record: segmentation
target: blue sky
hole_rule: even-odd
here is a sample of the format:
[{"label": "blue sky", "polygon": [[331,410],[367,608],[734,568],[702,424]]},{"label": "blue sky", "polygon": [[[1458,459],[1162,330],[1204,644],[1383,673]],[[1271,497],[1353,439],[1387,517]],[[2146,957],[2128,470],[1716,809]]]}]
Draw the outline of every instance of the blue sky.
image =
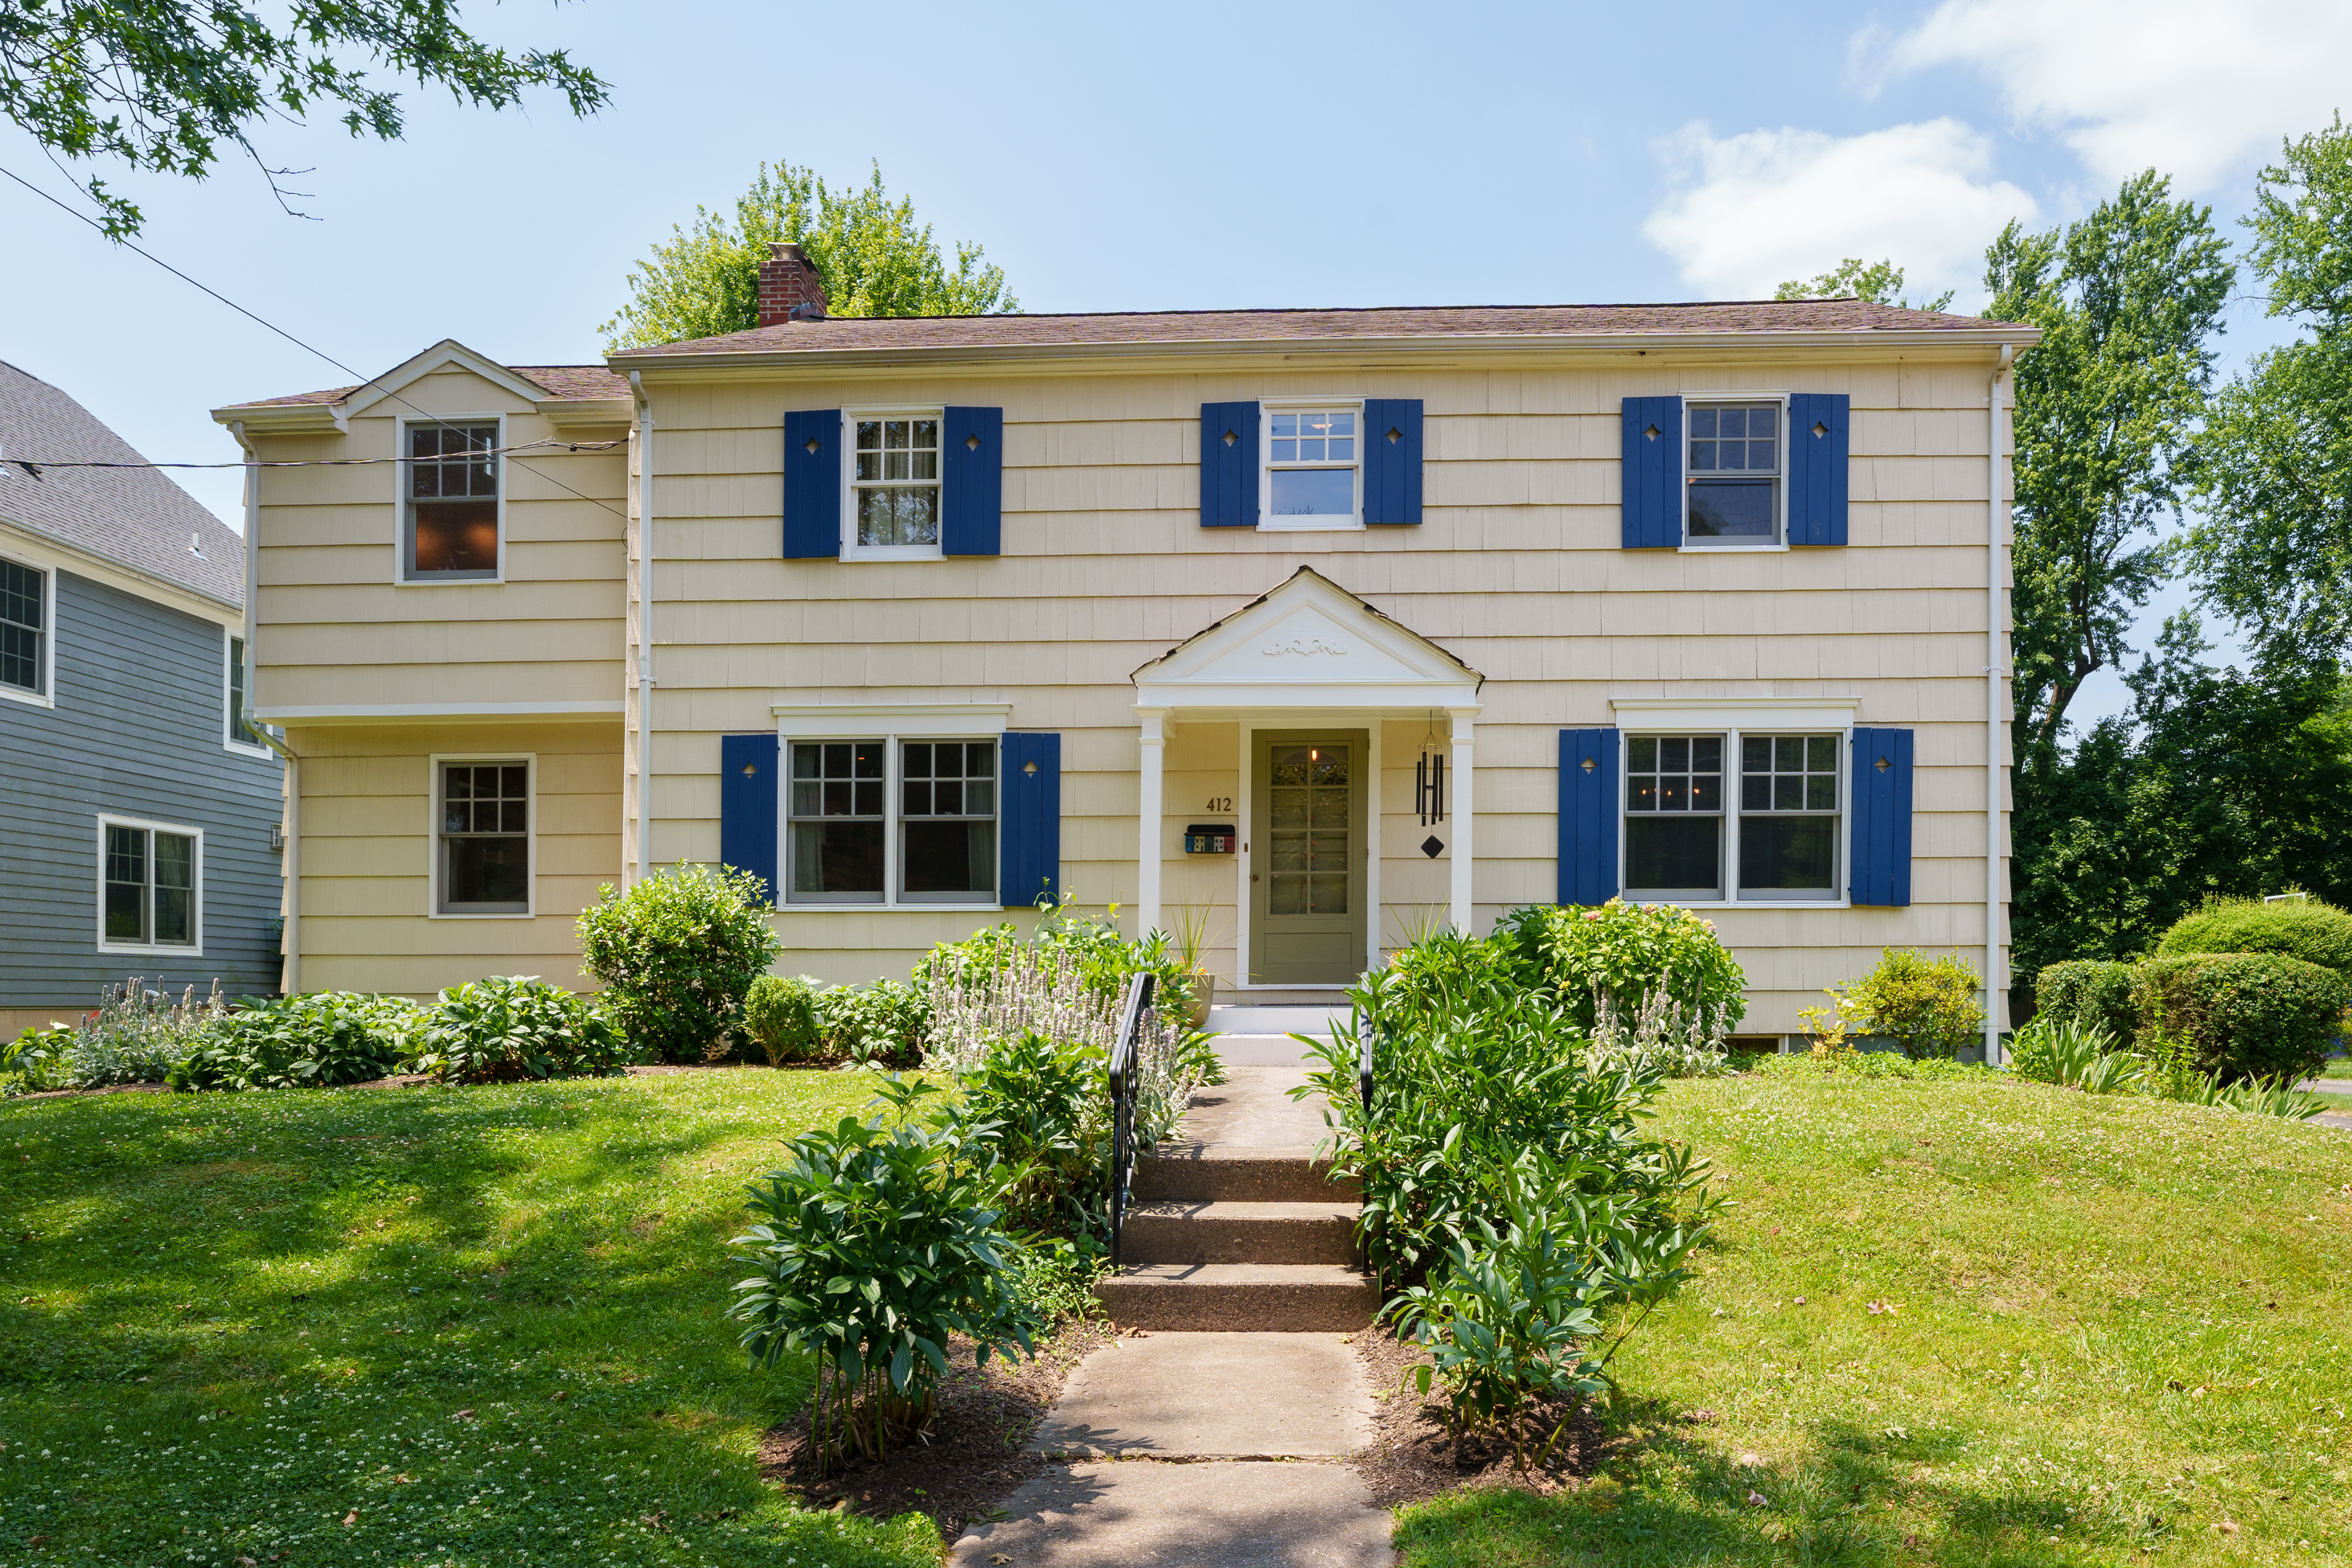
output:
[{"label": "blue sky", "polygon": [[[1193,8],[901,4],[807,19],[767,5],[586,3],[467,7],[469,23],[501,41],[563,46],[614,84],[614,106],[583,124],[547,100],[497,116],[412,94],[410,136],[397,144],[352,142],[337,128],[270,127],[257,152],[299,174],[308,219],[283,216],[257,173],[230,162],[205,184],[116,178],[150,213],[145,247],[362,372],[374,374],[446,335],[513,363],[593,360],[630,264],[699,204],[730,204],[762,159],[806,163],[834,181],[861,180],[874,160],[943,239],[982,242],[1029,310],[1749,298],[1853,255],[1895,258],[1918,289],[1960,289],[1955,309],[1975,309],[1982,246],[2010,216],[2049,226],[2079,216],[2130,173],[2154,164],[2234,227],[2280,138],[2322,126],[2345,98],[2352,6],[2300,0],[1958,0],[1886,7],[1250,5],[1221,17]],[[235,447],[205,414],[211,405],[349,379],[12,186],[0,186],[0,356],[68,388],[153,459],[233,460]],[[71,200],[69,184],[14,129],[0,130],[0,164]],[[2232,309],[2230,361],[2279,337],[2254,301]],[[239,484],[236,473],[188,475],[188,488],[234,525]],[[2086,717],[2116,706],[2121,688],[2104,679],[2076,707]]]}]

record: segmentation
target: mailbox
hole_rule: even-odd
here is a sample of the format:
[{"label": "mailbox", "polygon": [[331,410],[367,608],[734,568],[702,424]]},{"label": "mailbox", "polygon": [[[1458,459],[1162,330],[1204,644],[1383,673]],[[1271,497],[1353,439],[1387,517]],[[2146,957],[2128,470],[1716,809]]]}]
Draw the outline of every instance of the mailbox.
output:
[{"label": "mailbox", "polygon": [[1206,825],[1196,824],[1187,826],[1184,840],[1184,852],[1189,855],[1229,855],[1235,852],[1237,834],[1234,826],[1219,824]]}]

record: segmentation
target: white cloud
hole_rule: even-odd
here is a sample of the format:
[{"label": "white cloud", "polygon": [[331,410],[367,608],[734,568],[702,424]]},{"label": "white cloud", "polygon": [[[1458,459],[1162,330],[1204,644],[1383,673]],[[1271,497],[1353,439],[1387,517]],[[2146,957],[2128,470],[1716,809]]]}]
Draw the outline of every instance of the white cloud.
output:
[{"label": "white cloud", "polygon": [[1946,118],[1844,137],[1791,128],[1754,131],[1717,140],[1702,122],[1687,125],[1669,141],[1665,153],[1676,191],[1643,221],[1643,236],[1674,258],[1684,279],[1714,298],[1765,298],[1784,279],[1814,277],[1846,258],[1890,258],[1906,269],[1912,297],[1976,281],[1986,245],[2011,216],[2032,220],[2038,209],[2031,195],[1991,175],[1988,138],[1960,121]]},{"label": "white cloud", "polygon": [[[2352,109],[2352,6],[2336,0],[1946,0],[1921,23],[1884,47],[1882,68],[1899,73],[1941,65],[1973,66],[1995,80],[2006,108],[2021,125],[2057,132],[2092,173],[2111,184],[2152,165],[2189,191],[2210,190],[2278,147],[2281,138],[2325,126],[2336,108]],[[1875,54],[1879,39],[1867,34],[1855,40],[1859,55]]]}]

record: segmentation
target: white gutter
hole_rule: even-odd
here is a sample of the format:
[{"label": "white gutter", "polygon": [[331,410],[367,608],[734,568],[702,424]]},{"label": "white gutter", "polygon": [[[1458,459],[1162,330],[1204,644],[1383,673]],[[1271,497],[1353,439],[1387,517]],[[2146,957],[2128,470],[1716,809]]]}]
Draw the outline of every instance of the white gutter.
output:
[{"label": "white gutter", "polygon": [[1988,619],[1987,709],[1985,947],[1986,1007],[1983,1060],[1989,1065],[2000,1066],[2000,999],[1996,988],[2000,978],[2002,735],[2005,664],[2002,629],[2004,565],[2001,446],[2001,378],[2011,370],[2013,345],[2004,342],[1989,384]]},{"label": "white gutter", "polygon": [[637,416],[639,574],[638,637],[637,774],[635,838],[635,880],[642,882],[650,875],[652,701],[655,680],[652,666],[653,540],[653,437],[655,422],[639,372],[628,373]]}]

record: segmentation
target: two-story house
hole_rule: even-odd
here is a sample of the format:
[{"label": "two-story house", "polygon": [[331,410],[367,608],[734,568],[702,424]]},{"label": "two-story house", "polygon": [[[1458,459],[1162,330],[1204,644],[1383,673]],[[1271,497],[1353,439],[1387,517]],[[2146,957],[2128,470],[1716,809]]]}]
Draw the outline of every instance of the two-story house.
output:
[{"label": "two-story house", "polygon": [[888,320],[827,319],[820,283],[793,247],[775,248],[758,330],[614,354],[604,367],[509,367],[446,342],[367,385],[219,408],[264,459],[371,458],[373,465],[258,470],[248,525],[259,542],[258,705],[295,752],[299,984],[423,993],[465,976],[516,970],[577,981],[572,920],[597,889],[686,859],[751,868],[774,889],[788,967],[845,981],[902,973],[927,947],[1055,894],[1118,909],[1132,931],[1204,915],[1232,1000],[1324,997],[1433,922],[1482,931],[1528,900],[1668,900],[1711,918],[1750,978],[1748,1033],[1788,1034],[1823,985],[1862,973],[1887,944],[1964,953],[2001,977],[2007,691],[2005,369],[2033,329],[1854,301],[1228,311]]},{"label": "two-story house", "polygon": [[136,974],[151,985],[222,984],[233,994],[278,990],[282,764],[249,720],[245,542],[62,390],[14,366],[0,366],[0,1040],[96,1006],[101,986]]}]

